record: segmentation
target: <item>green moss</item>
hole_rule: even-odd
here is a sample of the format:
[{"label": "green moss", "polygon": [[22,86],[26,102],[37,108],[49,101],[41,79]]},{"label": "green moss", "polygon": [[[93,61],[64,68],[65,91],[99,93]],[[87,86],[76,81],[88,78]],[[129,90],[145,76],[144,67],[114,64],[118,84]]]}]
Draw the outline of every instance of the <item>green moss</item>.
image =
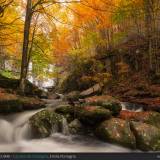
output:
[{"label": "green moss", "polygon": [[103,99],[105,100],[99,100],[87,103],[90,105],[101,106],[106,109],[110,110],[112,112],[112,116],[113,115],[115,116],[119,114],[122,109],[122,107],[120,103],[115,100],[107,100]]},{"label": "green moss", "polygon": [[122,109],[122,107],[120,103],[114,102],[104,102],[102,103],[102,107],[103,107],[110,110],[114,116],[118,115]]},{"label": "green moss", "polygon": [[145,122],[152,125],[157,127],[160,128],[160,113],[156,112],[150,112],[150,114],[146,120],[143,121]]},{"label": "green moss", "polygon": [[132,120],[131,124],[131,128],[136,138],[137,146],[140,149],[146,151],[159,151],[160,149],[160,129],[159,129],[156,127],[149,124],[144,123],[140,122],[133,122]]},{"label": "green moss", "polygon": [[94,125],[106,119],[109,119],[111,117],[111,113],[110,111],[99,106],[83,106],[85,107],[81,107],[77,108],[77,109],[76,113],[79,120],[85,124]]},{"label": "green moss", "polygon": [[134,136],[130,129],[130,127],[129,122],[116,118],[111,118],[113,119],[107,120],[105,121],[100,124],[98,128],[97,126],[96,132],[95,132],[97,136],[101,139],[105,141],[122,145],[128,147],[135,148],[136,146],[136,141]]},{"label": "green moss", "polygon": [[0,113],[5,113],[18,112],[23,110],[23,105],[19,99],[15,99],[11,100],[0,100]]},{"label": "green moss", "polygon": [[69,129],[71,134],[84,134],[85,130],[86,130],[79,120],[77,119],[73,120],[69,125]]},{"label": "green moss", "polygon": [[55,110],[56,113],[63,114],[74,114],[74,106],[68,105],[62,105],[58,106]]},{"label": "green moss", "polygon": [[76,111],[75,112],[76,108],[76,107],[69,105],[62,105],[58,106],[55,110],[55,112],[62,115],[66,118],[67,122],[69,122],[69,123],[74,120],[74,116]]},{"label": "green moss", "polygon": [[29,120],[29,122],[31,126],[33,134],[36,138],[43,138],[47,137],[51,134],[54,127],[56,127],[58,130],[59,132],[61,126],[60,126],[62,122],[63,116],[60,115],[52,111],[47,110],[43,110],[39,112],[32,116]]},{"label": "green moss", "polygon": [[152,112],[151,111],[147,112],[140,112],[136,114],[135,115],[132,119],[132,120],[137,121],[143,122],[149,124],[150,124],[159,128],[160,128],[160,122],[159,124],[160,120],[160,113],[156,112]]},{"label": "green moss", "polygon": [[11,113],[18,112],[22,111],[27,110],[37,109],[46,107],[44,103],[45,102],[40,101],[39,99],[24,97],[15,96],[14,98],[7,98],[6,99],[7,95],[6,95],[5,99],[1,99],[0,102],[0,113],[7,114]]}]

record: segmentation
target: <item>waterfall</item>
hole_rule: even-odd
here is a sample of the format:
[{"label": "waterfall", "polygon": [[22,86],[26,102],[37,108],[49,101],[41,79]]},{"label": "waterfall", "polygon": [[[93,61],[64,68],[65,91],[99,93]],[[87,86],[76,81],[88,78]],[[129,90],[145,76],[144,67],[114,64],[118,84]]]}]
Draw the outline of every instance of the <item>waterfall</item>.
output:
[{"label": "waterfall", "polygon": [[1,119],[0,120],[0,143],[11,143],[13,140],[13,135],[14,129],[12,125],[12,124],[5,120]]},{"label": "waterfall", "polygon": [[56,124],[52,126],[52,135],[54,135],[56,133],[60,132],[64,135],[69,135],[69,130],[68,123],[65,117],[64,116],[60,122],[60,124]]},{"label": "waterfall", "polygon": [[62,133],[65,135],[69,135],[69,130],[68,123],[66,119],[66,118],[63,117],[62,122]]},{"label": "waterfall", "polygon": [[[28,119],[35,113],[40,111],[41,110],[37,110],[35,111],[29,111],[13,114],[12,114],[5,116],[0,116],[0,152],[131,152],[131,150],[115,145],[107,143],[102,142],[98,140],[93,137],[82,137],[78,134],[75,138],[74,136],[69,134],[69,130],[67,121],[65,117],[61,120],[60,128],[56,128],[59,126],[54,126],[52,135],[49,137],[41,139],[32,139],[30,138],[31,132],[30,127],[28,123]],[[61,134],[56,132],[61,131]]]},{"label": "waterfall", "polygon": [[30,127],[31,126],[27,123],[26,123],[22,126],[19,126],[16,130],[14,136],[14,140],[17,141],[30,139],[32,137],[31,133],[32,135]]},{"label": "waterfall", "polygon": [[31,137],[31,132],[29,124],[27,123],[29,118],[30,117],[34,114],[40,110],[36,110],[38,111],[31,111],[19,113],[11,115],[5,116],[0,116],[0,143],[14,143],[12,142],[28,139]]}]

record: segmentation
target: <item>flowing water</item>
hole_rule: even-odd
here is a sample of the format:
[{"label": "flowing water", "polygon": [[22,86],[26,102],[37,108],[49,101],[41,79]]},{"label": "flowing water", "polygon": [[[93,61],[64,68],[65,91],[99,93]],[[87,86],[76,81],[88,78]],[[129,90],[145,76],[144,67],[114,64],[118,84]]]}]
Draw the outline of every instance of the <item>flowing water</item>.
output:
[{"label": "flowing water", "polygon": [[42,139],[30,139],[31,135],[30,128],[27,122],[29,118],[30,117],[34,114],[40,110],[35,110],[37,111],[28,111],[20,113],[10,115],[6,116],[0,116],[0,152],[133,152],[132,150],[116,145],[105,143],[96,139],[95,137],[83,136],[73,136],[69,135],[68,130],[67,123],[65,119],[63,121],[63,132],[62,134],[58,133],[53,133],[50,137]]},{"label": "flowing water", "polygon": [[141,105],[131,103],[127,102],[121,102],[122,110],[127,110],[136,112],[140,112],[143,111],[143,106]]}]

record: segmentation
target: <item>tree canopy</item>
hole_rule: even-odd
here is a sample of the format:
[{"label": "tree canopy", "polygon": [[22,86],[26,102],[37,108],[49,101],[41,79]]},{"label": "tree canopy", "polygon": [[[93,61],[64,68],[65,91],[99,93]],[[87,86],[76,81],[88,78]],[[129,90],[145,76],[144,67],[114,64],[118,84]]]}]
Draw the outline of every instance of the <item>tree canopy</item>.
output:
[{"label": "tree canopy", "polygon": [[[20,74],[14,74],[17,78],[26,79],[30,74],[40,79],[47,77],[57,78],[58,74],[63,79],[68,74],[69,70],[72,70],[73,62],[85,61],[99,54],[110,54],[108,51],[120,45],[131,35],[137,35],[144,38],[147,50],[145,56],[147,57],[148,71],[154,71],[159,74],[159,58],[158,54],[159,46],[158,42],[159,38],[159,8],[160,4],[159,0],[91,0],[59,0],[55,1],[51,0],[0,0],[0,49],[1,65],[5,62],[2,60],[10,59],[14,65],[12,71]],[[28,71],[29,64],[32,64],[32,71]],[[1,70],[4,72],[3,64]],[[21,67],[21,75],[20,72],[20,63]],[[50,64],[52,69],[49,68]]]}]

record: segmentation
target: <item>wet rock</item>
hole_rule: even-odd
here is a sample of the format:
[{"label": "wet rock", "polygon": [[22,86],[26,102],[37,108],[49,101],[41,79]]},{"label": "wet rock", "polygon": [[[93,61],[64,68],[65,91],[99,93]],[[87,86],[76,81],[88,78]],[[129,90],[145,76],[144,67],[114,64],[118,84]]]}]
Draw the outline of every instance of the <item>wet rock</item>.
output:
[{"label": "wet rock", "polygon": [[30,124],[33,135],[33,138],[43,138],[48,137],[55,129],[55,132],[60,132],[62,129],[62,122],[64,117],[62,115],[58,114],[53,111],[45,110],[43,110],[39,112],[32,116],[29,120],[29,124]]},{"label": "wet rock", "polygon": [[160,129],[159,129],[156,127],[145,123],[139,122],[131,122],[131,129],[133,132],[136,138],[137,147],[142,150],[147,151],[159,151],[160,149]]},{"label": "wet rock", "polygon": [[75,111],[75,107],[71,105],[61,105],[57,106],[57,108],[55,110],[55,112],[61,114],[65,115],[68,114],[72,114],[73,115]]},{"label": "wet rock", "polygon": [[74,119],[75,118],[74,115],[68,114],[63,114],[64,118],[66,119],[68,123],[71,123]]},{"label": "wet rock", "polygon": [[112,118],[112,119],[102,122],[96,130],[96,135],[101,139],[108,142],[115,143],[128,147],[133,148],[137,147],[136,146],[136,142],[135,137],[131,131],[129,122],[121,119],[116,118]]},{"label": "wet rock", "polygon": [[13,99],[9,100],[0,100],[0,113],[7,114],[7,113],[18,112],[23,111],[23,106],[20,100],[18,99]]},{"label": "wet rock", "polygon": [[111,112],[108,110],[99,106],[85,106],[77,108],[76,112],[76,116],[77,116],[79,120],[85,124],[94,125],[106,119],[109,119],[111,116]]},{"label": "wet rock", "polygon": [[13,97],[12,94],[6,94],[6,92],[4,97],[3,95],[3,99],[0,100],[0,113],[8,114],[9,113],[20,112],[26,110],[30,110],[44,108],[46,107],[44,102],[37,98],[21,97],[17,96]]},{"label": "wet rock", "polygon": [[87,104],[91,105],[95,105],[104,107],[106,109],[110,110],[114,116],[118,115],[122,109],[122,107],[119,101],[114,98],[110,96],[95,96],[88,98],[85,100]]},{"label": "wet rock", "polygon": [[78,91],[73,91],[69,93],[65,96],[65,99],[72,102],[77,101],[79,100],[80,96],[80,92]]},{"label": "wet rock", "polygon": [[121,111],[119,117],[119,118],[127,120],[132,120],[142,122],[149,124],[150,124],[159,128],[160,128],[160,122],[159,124],[160,120],[160,113],[156,112],[152,112],[148,111],[149,112],[137,112],[125,111]]},{"label": "wet rock", "polygon": [[73,120],[69,125],[69,132],[72,134],[83,134],[85,131],[85,129],[81,122],[77,119]]},{"label": "wet rock", "polygon": [[22,103],[23,109],[24,110],[32,110],[36,109],[45,108],[46,107],[45,102],[37,98],[22,97],[18,100]]},{"label": "wet rock", "polygon": [[65,105],[61,105],[57,106],[57,109],[56,107],[55,112],[62,115],[66,118],[68,123],[69,123],[74,120],[75,116],[76,108],[77,107],[73,106],[67,104]]}]

